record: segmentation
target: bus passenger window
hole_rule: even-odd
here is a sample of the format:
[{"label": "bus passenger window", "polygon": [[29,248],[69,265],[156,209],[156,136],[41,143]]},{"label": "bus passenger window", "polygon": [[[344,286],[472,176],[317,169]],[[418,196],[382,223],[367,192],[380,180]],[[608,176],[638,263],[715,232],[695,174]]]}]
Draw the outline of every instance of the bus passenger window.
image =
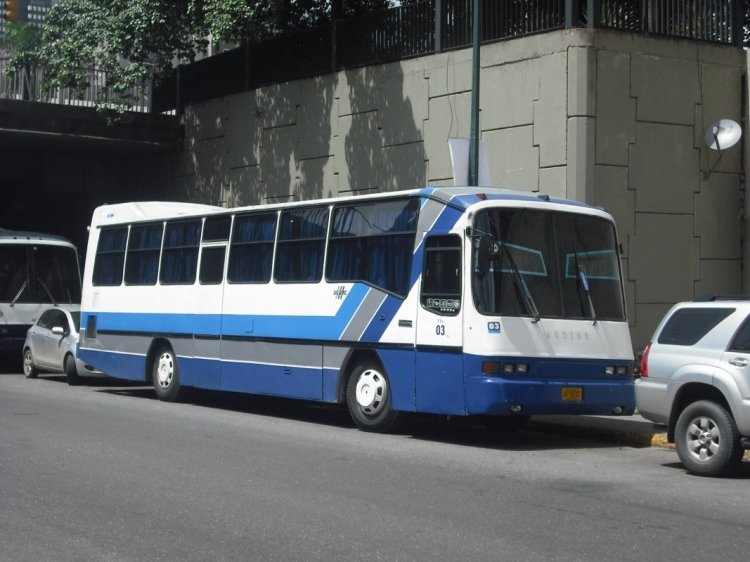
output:
[{"label": "bus passenger window", "polygon": [[164,248],[161,261],[160,276],[160,282],[164,284],[194,284],[196,276],[199,243],[201,228],[201,220],[168,222],[164,239]]},{"label": "bus passenger window", "polygon": [[223,278],[223,273],[226,250],[226,246],[209,246],[202,249],[201,261],[199,279],[201,284],[220,284]]},{"label": "bus passenger window", "polygon": [[277,282],[319,282],[322,278],[323,260],[329,212],[326,206],[283,212],[281,218],[279,239],[276,255],[274,277]]},{"label": "bus passenger window", "polygon": [[231,217],[227,215],[221,215],[223,216],[210,217],[206,217],[204,227],[202,241],[207,242],[226,241],[229,239],[229,235],[231,222]]},{"label": "bus passenger window", "polygon": [[163,228],[163,223],[140,225],[131,227],[130,235],[126,259],[125,276],[125,283],[131,285],[156,285]]},{"label": "bus passenger window", "polygon": [[125,259],[125,254],[128,231],[127,227],[122,227],[102,229],[100,233],[96,253],[93,275],[93,285],[98,286],[117,286],[122,283]]},{"label": "bus passenger window", "polygon": [[277,217],[276,211],[262,214],[242,215],[235,218],[232,234],[227,275],[227,280],[231,283],[266,283],[270,281],[272,259]]}]

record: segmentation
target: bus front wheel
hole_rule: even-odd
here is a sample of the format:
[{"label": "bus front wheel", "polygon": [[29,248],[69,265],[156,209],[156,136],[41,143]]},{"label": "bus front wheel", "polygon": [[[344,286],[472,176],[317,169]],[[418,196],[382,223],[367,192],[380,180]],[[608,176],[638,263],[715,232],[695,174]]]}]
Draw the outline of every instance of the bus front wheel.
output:
[{"label": "bus front wheel", "polygon": [[184,397],[185,389],[180,385],[178,364],[176,356],[171,348],[163,346],[159,348],[154,356],[152,367],[152,373],[153,383],[157,397],[161,400],[169,402],[178,401]]},{"label": "bus front wheel", "polygon": [[362,430],[376,432],[385,432],[395,429],[401,421],[399,413],[392,409],[391,387],[384,370],[373,362],[365,362],[356,366],[348,380],[346,396],[347,405],[351,416],[356,425]]}]

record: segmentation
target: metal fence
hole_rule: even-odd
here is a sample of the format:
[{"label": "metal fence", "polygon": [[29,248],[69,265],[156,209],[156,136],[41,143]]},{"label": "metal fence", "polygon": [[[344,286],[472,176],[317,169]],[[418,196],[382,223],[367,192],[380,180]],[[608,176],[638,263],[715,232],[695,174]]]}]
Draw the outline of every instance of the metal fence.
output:
[{"label": "metal fence", "polygon": [[[151,101],[148,88],[144,89],[134,89],[122,94],[116,94],[107,85],[107,72],[90,69],[83,69],[87,85],[84,91],[79,91],[69,88],[59,88],[49,89],[43,87],[43,69],[39,68],[23,69],[19,71],[11,71],[8,64],[9,59],[0,57],[0,99],[31,101],[72,106],[93,107],[105,103],[112,107],[120,106],[128,111],[143,112],[151,112]],[[174,92],[169,98],[174,100]]]},{"label": "metal fence", "polygon": [[[118,99],[107,89],[105,73],[89,72],[89,88],[82,94],[66,90],[42,92],[40,71],[27,76],[5,73],[0,60],[0,96],[74,105],[92,105],[103,100],[113,103],[132,103],[134,111],[151,111],[159,113],[178,110],[185,105],[233,94],[271,84],[319,75],[346,69],[395,61],[447,50],[465,48],[471,44],[473,0],[428,0],[399,6],[382,12],[334,22],[329,25],[285,35],[262,42],[249,44],[175,69],[171,74],[157,79],[151,92],[134,91]],[[482,39],[485,43],[572,27],[604,28],[626,32],[683,38],[742,47],[745,0],[482,0]]]}]

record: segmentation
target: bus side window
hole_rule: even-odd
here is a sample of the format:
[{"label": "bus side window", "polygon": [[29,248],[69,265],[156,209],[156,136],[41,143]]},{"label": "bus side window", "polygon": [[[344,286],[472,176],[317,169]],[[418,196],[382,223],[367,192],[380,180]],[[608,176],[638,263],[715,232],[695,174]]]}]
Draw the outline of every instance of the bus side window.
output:
[{"label": "bus side window", "polygon": [[281,216],[279,239],[277,247],[274,274],[275,281],[282,283],[299,282],[319,282],[322,278],[323,263],[329,211],[328,207],[315,207],[284,212]]},{"label": "bus side window", "polygon": [[[205,219],[203,231],[202,242],[204,245],[201,251],[199,274],[199,279],[200,283],[209,285],[221,283],[223,279],[225,256],[226,258],[226,248],[229,237],[231,222],[231,217],[227,215],[208,217]],[[213,244],[208,247],[204,244]]]},{"label": "bus side window", "polygon": [[163,229],[163,223],[160,223],[137,225],[131,227],[128,247],[126,256],[125,277],[126,284],[133,285],[156,285]]},{"label": "bus side window", "polygon": [[128,231],[127,226],[121,227],[102,229],[100,233],[97,247],[92,281],[95,286],[117,286],[122,283],[125,259],[125,254]]},{"label": "bus side window", "polygon": [[454,235],[429,236],[425,241],[424,261],[422,279],[421,304],[425,308],[436,314],[445,315],[455,315],[460,312],[461,304],[461,255],[461,237]]},{"label": "bus side window", "polygon": [[167,223],[164,240],[164,248],[161,259],[160,282],[164,284],[194,284],[196,276],[199,244],[201,229],[201,220],[193,220],[191,221],[171,221]]},{"label": "bus side window", "polygon": [[260,214],[240,215],[235,218],[231,239],[227,277],[229,283],[268,283],[270,279],[277,217],[277,212],[269,212]]}]

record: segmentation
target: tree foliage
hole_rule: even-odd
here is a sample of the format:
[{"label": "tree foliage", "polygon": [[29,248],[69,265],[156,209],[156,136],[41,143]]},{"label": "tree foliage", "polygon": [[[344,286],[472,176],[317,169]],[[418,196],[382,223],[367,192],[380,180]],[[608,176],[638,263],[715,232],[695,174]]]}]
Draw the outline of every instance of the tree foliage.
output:
[{"label": "tree foliage", "polygon": [[49,11],[40,48],[33,50],[37,61],[43,64],[46,88],[67,87],[82,92],[89,84],[92,69],[107,72],[107,89],[120,103],[135,91],[147,88],[152,77],[162,75],[176,64],[191,62],[207,50],[209,39],[236,44],[261,40],[286,32],[327,23],[333,17],[348,17],[391,7],[394,0],[62,0]]}]

